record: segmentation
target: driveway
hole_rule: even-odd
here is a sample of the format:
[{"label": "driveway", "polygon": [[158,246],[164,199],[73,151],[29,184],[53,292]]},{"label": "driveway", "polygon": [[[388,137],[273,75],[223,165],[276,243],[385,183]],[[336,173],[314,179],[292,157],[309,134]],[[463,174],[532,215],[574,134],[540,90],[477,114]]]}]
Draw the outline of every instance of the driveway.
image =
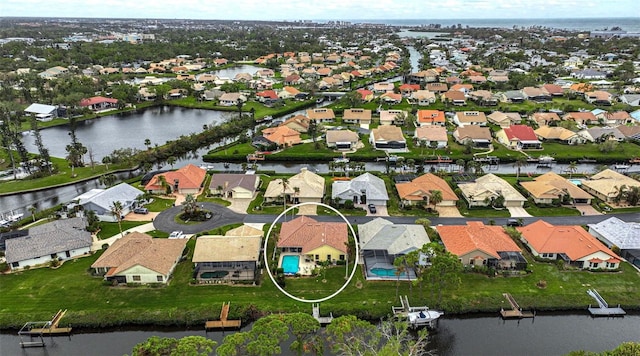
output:
[{"label": "driveway", "polygon": [[439,215],[439,217],[462,217],[462,216],[456,206],[437,206],[437,204],[435,208]]},{"label": "driveway", "polygon": [[253,199],[239,198],[231,198],[226,200],[232,203],[227,208],[239,214],[246,214],[248,210],[249,206]]},{"label": "driveway", "polygon": [[377,212],[372,214],[369,210],[367,206],[363,206],[363,209],[365,209],[367,213],[366,216],[382,216],[387,217],[389,216],[387,206],[385,205],[375,205],[376,211]]},{"label": "driveway", "polygon": [[157,215],[153,222],[155,229],[166,232],[180,230],[187,234],[194,234],[214,229],[223,226],[236,223],[242,223],[246,214],[239,214],[227,208],[217,204],[205,202],[206,203],[197,203],[208,211],[212,212],[213,216],[210,220],[196,224],[180,224],[175,221],[175,216],[182,212],[182,206],[173,207],[164,211]]},{"label": "driveway", "polygon": [[576,205],[575,208],[582,213],[580,214],[582,215],[603,215],[602,213],[598,211],[590,205]]},{"label": "driveway", "polygon": [[525,209],[522,207],[507,207],[508,211],[509,210],[511,218],[512,217],[532,217],[531,215],[527,213]]},{"label": "driveway", "polygon": [[99,240],[93,234],[93,240],[91,248],[91,251],[97,251],[103,248],[101,247],[106,244],[110,246],[117,240],[123,236],[131,232],[138,232],[145,233],[151,231],[155,229],[152,223],[147,223],[149,224],[140,225],[124,231],[123,230],[122,235],[119,233],[107,239]]}]

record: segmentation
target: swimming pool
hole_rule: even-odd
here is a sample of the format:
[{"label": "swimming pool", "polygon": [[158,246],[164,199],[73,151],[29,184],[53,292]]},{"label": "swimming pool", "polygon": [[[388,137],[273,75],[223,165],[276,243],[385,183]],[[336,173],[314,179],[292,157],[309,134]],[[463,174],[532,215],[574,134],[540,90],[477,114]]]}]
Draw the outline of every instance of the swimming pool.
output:
[{"label": "swimming pool", "polygon": [[[382,277],[397,277],[396,273],[395,275],[396,270],[395,269],[377,268],[373,268],[369,271],[373,274]],[[400,275],[400,276],[404,276],[405,274],[403,271]]]},{"label": "swimming pool", "polygon": [[577,179],[569,179],[570,182],[577,186],[581,186],[582,182],[581,180]]},{"label": "swimming pool", "polygon": [[286,255],[282,257],[282,267],[284,271],[285,274],[294,274],[298,273],[299,269],[299,261],[300,257],[295,255]]}]

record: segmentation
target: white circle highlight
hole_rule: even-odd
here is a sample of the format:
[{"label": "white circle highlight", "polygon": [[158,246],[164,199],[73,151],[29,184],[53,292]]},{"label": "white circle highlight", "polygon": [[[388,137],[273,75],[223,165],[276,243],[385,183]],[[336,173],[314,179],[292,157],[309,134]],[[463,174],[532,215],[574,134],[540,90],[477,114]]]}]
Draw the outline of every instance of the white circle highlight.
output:
[{"label": "white circle highlight", "polygon": [[[294,300],[305,303],[319,303],[330,299],[334,297],[344,290],[352,280],[355,274],[359,260],[359,247],[355,232],[353,228],[344,215],[334,208],[328,205],[322,203],[308,202],[301,203],[291,206],[282,212],[271,225],[265,238],[263,258],[269,277],[277,288],[285,295]],[[267,247],[268,241],[271,236],[272,230],[275,224],[288,212],[294,209],[306,205],[315,205],[327,208],[336,213],[345,221],[350,230],[355,243],[355,257],[352,270],[348,278],[342,286],[334,293],[324,298],[312,300],[299,298],[289,293],[277,283],[269,266],[269,262],[267,259]]]}]

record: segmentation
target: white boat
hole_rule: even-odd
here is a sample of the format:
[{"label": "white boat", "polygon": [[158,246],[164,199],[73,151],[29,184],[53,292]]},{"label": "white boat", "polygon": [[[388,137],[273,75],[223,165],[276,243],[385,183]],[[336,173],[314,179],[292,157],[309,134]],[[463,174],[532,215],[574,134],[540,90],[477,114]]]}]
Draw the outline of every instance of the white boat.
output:
[{"label": "white boat", "polygon": [[439,311],[426,309],[425,310],[415,311],[410,312],[407,314],[408,322],[412,328],[416,328],[425,326],[430,327],[434,321],[435,321],[445,313]]},{"label": "white boat", "polygon": [[405,319],[411,328],[429,327],[430,328],[434,327],[433,323],[442,316],[444,312],[432,310],[425,306],[419,307],[410,307],[407,296],[400,296],[400,300],[403,306],[399,307],[392,306],[392,312],[394,316]]}]

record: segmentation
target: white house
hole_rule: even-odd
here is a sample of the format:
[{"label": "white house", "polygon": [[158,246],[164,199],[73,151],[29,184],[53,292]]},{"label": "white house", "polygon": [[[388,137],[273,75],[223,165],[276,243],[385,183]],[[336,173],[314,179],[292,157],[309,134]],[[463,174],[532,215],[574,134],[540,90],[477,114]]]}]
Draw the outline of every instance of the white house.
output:
[{"label": "white house", "polygon": [[74,198],[73,201],[82,206],[85,211],[93,210],[101,221],[116,222],[118,218],[111,213],[114,202],[119,201],[122,206],[122,216],[126,215],[137,207],[137,198],[144,193],[126,183],[122,183],[107,189],[93,189],[85,193]]},{"label": "white house", "polygon": [[82,218],[72,218],[70,219],[57,220],[49,223],[32,227],[27,230],[21,230],[24,234],[18,237],[7,239],[5,243],[6,245],[5,258],[12,270],[22,269],[30,265],[30,267],[49,263],[52,259],[65,260],[89,254],[92,243],[91,233],[86,230],[86,221]]},{"label": "white house", "polygon": [[353,201],[354,204],[373,204],[379,206],[386,206],[389,198],[384,181],[380,178],[369,173],[365,173],[349,181],[334,181],[332,184],[332,199],[338,199],[342,202],[349,200]]}]

